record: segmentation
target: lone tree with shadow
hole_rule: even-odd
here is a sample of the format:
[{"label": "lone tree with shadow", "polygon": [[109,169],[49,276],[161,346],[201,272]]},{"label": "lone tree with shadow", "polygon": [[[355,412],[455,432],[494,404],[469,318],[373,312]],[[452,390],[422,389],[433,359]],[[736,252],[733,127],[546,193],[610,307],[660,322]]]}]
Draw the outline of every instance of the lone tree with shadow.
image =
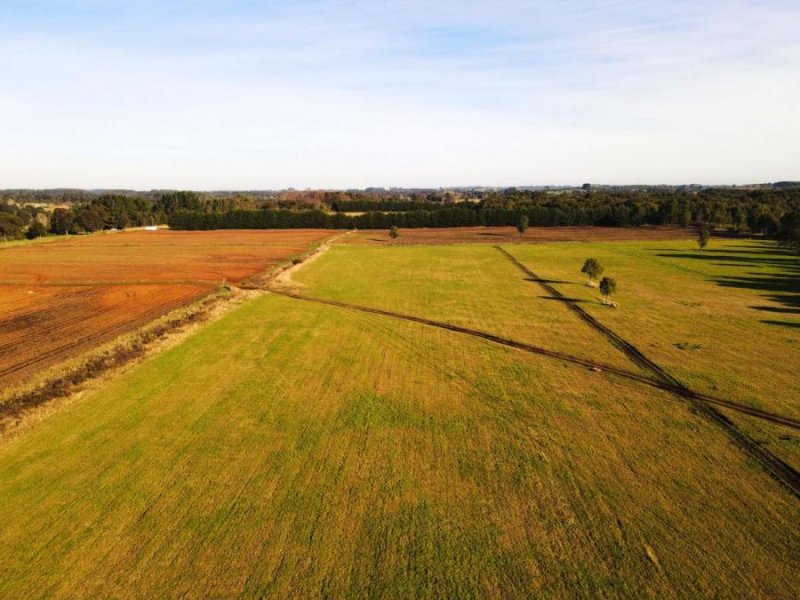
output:
[{"label": "lone tree with shadow", "polygon": [[604,303],[614,305],[610,300],[610,296],[615,292],[617,288],[617,284],[615,279],[608,277],[604,277],[601,281],[599,287],[600,291],[604,296]]},{"label": "lone tree with shadow", "polygon": [[589,278],[587,285],[592,286],[595,280],[604,272],[604,268],[596,258],[587,258],[581,270],[582,273],[586,274]]},{"label": "lone tree with shadow", "polygon": [[526,215],[521,215],[518,222],[517,227],[520,237],[523,237],[529,225],[529,217]]},{"label": "lone tree with shadow", "polygon": [[396,240],[397,239],[399,235],[399,231],[397,226],[393,224],[390,228],[389,234],[392,240]]},{"label": "lone tree with shadow", "polygon": [[702,224],[698,233],[697,243],[699,248],[701,251],[707,246],[710,239],[710,233],[708,227]]}]

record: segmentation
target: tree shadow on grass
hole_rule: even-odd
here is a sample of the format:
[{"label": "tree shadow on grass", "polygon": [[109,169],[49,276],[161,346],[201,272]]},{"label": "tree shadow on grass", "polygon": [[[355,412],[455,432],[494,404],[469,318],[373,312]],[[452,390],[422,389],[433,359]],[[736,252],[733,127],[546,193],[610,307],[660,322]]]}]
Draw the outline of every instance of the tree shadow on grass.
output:
[{"label": "tree shadow on grass", "polygon": [[[782,306],[751,306],[755,310],[785,314],[800,314],[800,260],[796,254],[778,247],[761,244],[738,245],[735,249],[726,248],[705,250],[701,252],[679,252],[657,253],[658,257],[706,261],[717,266],[736,267],[749,270],[740,274],[716,276],[710,279],[722,287],[754,290],[761,293],[763,297]],[[764,323],[796,328],[798,324],[785,321],[771,321],[765,320]],[[753,272],[752,269],[761,267],[772,272]]]},{"label": "tree shadow on grass", "polygon": [[583,303],[587,303],[587,301],[582,299],[577,298],[565,297],[557,298],[559,297],[545,296],[539,296],[539,299],[553,301],[578,304]]},{"label": "tree shadow on grass", "polygon": [[794,255],[789,251],[776,245],[771,246],[765,245],[767,242],[760,243],[740,244],[723,248],[708,247],[701,251],[704,255],[705,253],[718,254],[758,254],[762,256],[767,256],[790,257]]},{"label": "tree shadow on grass", "polygon": [[714,278],[717,283],[724,287],[749,289],[766,292],[763,296],[775,302],[791,308],[800,308],[800,278],[797,272],[793,274],[774,274],[763,275],[756,273],[747,273],[747,276],[725,276]]},{"label": "tree shadow on grass", "polygon": [[762,320],[761,322],[766,324],[786,327],[800,329],[800,322],[789,322],[785,321],[767,320]]},{"label": "tree shadow on grass", "polygon": [[[784,258],[770,258],[763,256],[752,256],[754,252],[748,252],[751,256],[743,256],[734,254],[713,253],[708,253],[704,252],[688,253],[673,252],[656,254],[656,256],[663,258],[673,258],[703,260],[711,262],[716,265],[723,266],[739,266],[743,267],[756,266],[761,266],[777,268],[783,268],[791,261]],[[794,255],[786,255],[790,257]]]},{"label": "tree shadow on grass", "polygon": [[566,281],[562,280],[544,279],[536,279],[528,277],[524,279],[529,282],[540,283],[566,285],[575,285],[575,282]]},{"label": "tree shadow on grass", "polygon": [[800,314],[800,308],[785,308],[769,306],[750,306],[749,308],[760,311],[767,312],[783,314]]}]

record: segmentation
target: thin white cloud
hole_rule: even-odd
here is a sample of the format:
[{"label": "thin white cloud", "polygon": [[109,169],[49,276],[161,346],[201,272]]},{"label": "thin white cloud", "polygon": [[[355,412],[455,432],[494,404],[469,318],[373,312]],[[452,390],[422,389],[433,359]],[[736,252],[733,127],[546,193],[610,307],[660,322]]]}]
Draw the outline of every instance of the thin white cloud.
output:
[{"label": "thin white cloud", "polygon": [[[800,118],[795,107],[800,96],[800,46],[792,29],[800,17],[800,7],[785,2],[508,2],[499,7],[483,2],[395,3],[387,7],[371,2],[276,3],[269,9],[211,3],[120,2],[112,14],[99,2],[40,2],[40,14],[20,13],[0,24],[0,129],[0,186],[69,186],[226,188],[395,185],[578,183],[586,180],[616,182],[746,182],[798,177]],[[46,16],[74,11],[60,21]]]}]

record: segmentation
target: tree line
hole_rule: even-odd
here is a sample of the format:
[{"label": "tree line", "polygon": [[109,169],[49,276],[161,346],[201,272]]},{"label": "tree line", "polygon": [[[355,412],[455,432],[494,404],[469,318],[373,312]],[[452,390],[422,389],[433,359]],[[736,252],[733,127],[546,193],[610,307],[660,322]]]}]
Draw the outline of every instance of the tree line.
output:
[{"label": "tree line", "polygon": [[[98,194],[74,191],[0,193],[0,235],[8,239],[49,234],[86,233],[101,230],[164,224],[186,230],[288,228],[374,229],[436,227],[517,226],[524,216],[529,226],[610,226],[615,227],[653,225],[703,226],[763,234],[780,239],[790,247],[797,236],[796,215],[800,213],[800,188],[795,187],[751,188],[642,188],[577,189],[553,191],[507,189],[488,191],[390,193],[384,192],[199,192],[182,191]],[[47,198],[59,203],[57,208],[44,206]],[[22,199],[37,200],[36,204],[21,205]]]},{"label": "tree line", "polygon": [[[215,213],[241,208],[256,209],[253,201],[241,201],[235,198],[220,198],[212,195],[204,196],[195,192],[172,192],[161,194],[154,198],[139,194],[112,194],[94,195],[87,193],[69,193],[60,191],[50,196],[37,193],[32,197],[39,201],[50,199],[56,203],[55,207],[47,202],[40,202],[21,205],[13,197],[0,204],[0,235],[5,239],[35,238],[50,234],[58,235],[91,233],[95,231],[166,224],[169,216],[177,211],[201,211]],[[74,201],[79,198],[79,202],[71,204],[67,199]]]},{"label": "tree line", "polygon": [[771,213],[765,219],[763,210],[757,207],[747,212],[747,218],[735,225],[725,219],[712,219],[700,209],[692,218],[676,220],[664,217],[657,211],[644,219],[636,208],[604,207],[583,207],[567,210],[561,207],[501,208],[483,208],[478,206],[466,208],[443,208],[435,210],[417,210],[397,213],[383,212],[371,212],[355,215],[340,212],[331,213],[320,210],[235,210],[222,213],[207,213],[196,211],[178,211],[168,216],[167,223],[174,229],[198,230],[211,229],[268,229],[275,228],[388,229],[393,226],[402,228],[492,226],[516,226],[525,218],[528,226],[608,226],[615,227],[653,225],[697,225],[763,234],[774,237],[787,228],[794,215],[800,213],[800,208],[782,211],[780,218]]}]

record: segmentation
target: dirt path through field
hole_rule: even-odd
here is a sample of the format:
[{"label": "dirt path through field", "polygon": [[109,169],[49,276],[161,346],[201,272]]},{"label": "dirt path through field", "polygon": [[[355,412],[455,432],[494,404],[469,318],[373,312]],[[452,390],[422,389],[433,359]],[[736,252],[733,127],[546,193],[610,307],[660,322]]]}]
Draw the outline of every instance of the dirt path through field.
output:
[{"label": "dirt path through field", "polygon": [[284,269],[276,274],[269,282],[269,284],[287,286],[293,284],[292,275],[300,268],[308,265],[312,263],[329,250],[333,243],[353,233],[353,231],[346,231],[346,232],[334,235],[327,238],[315,249],[308,254],[302,261]]},{"label": "dirt path through field", "polygon": [[589,314],[575,302],[566,297],[546,280],[540,277],[505,249],[495,246],[497,250],[533,281],[542,287],[550,296],[559,300],[585,322],[601,334],[612,344],[628,356],[631,361],[649,371],[667,390],[689,402],[693,410],[702,415],[725,431],[737,446],[757,462],[775,479],[800,499],[800,472],[778,458],[745,433],[734,423],[710,404],[705,395],[699,394],[691,390],[647,357],[632,344],[611,330]]}]

